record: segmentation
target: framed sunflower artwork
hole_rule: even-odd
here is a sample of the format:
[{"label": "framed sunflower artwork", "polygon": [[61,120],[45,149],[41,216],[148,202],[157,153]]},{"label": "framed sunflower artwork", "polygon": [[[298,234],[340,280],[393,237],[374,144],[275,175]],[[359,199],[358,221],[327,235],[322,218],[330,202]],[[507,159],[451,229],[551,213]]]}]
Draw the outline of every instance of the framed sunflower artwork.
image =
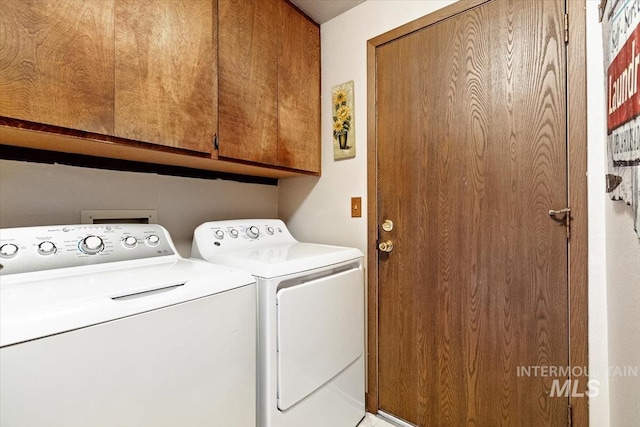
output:
[{"label": "framed sunflower artwork", "polygon": [[339,85],[332,87],[332,113],[334,160],[356,157],[355,117],[354,119],[354,82],[350,81]]}]

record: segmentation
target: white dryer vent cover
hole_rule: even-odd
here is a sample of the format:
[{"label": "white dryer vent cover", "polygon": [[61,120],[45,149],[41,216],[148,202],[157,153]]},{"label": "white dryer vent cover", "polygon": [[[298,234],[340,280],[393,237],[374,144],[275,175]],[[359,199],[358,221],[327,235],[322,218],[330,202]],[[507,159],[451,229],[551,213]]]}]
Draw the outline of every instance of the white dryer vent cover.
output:
[{"label": "white dryer vent cover", "polygon": [[81,224],[95,224],[118,223],[141,224],[157,224],[157,210],[81,210]]}]

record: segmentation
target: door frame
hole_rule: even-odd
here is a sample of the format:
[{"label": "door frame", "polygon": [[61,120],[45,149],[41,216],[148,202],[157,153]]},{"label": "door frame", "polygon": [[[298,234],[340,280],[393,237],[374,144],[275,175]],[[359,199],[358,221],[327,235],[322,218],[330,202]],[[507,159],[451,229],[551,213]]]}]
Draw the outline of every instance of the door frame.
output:
[{"label": "door frame", "polygon": [[[588,367],[588,254],[587,181],[587,121],[586,98],[586,0],[566,1],[567,12],[570,20],[567,48],[567,152],[568,196],[572,222],[572,235],[568,245],[569,329],[569,366]],[[377,247],[378,231],[377,144],[376,77],[376,48],[418,30],[492,0],[461,0],[367,41],[367,175],[367,208],[368,212],[367,227],[368,288],[367,297],[367,369],[366,410],[376,414],[378,410],[378,276],[378,251]],[[584,375],[570,379],[580,381],[578,390],[584,397],[570,398],[572,423],[578,426],[588,426],[588,398],[585,393],[588,379],[586,369],[579,369]]]}]

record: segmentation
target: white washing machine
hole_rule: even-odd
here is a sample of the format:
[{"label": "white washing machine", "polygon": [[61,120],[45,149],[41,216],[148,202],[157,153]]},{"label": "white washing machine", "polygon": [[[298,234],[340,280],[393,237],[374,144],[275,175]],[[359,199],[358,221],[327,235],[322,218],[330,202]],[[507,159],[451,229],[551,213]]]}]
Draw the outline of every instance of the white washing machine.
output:
[{"label": "white washing machine", "polygon": [[264,219],[260,220],[237,220],[210,222],[200,225],[194,232],[192,256],[212,262],[245,270],[256,277],[258,288],[258,427],[355,427],[365,415],[364,388],[364,300],[363,255],[358,249],[297,242],[281,220]]},{"label": "white washing machine", "polygon": [[217,426],[254,427],[256,422],[256,291],[254,278],[249,274],[203,262],[182,259],[177,253],[168,233],[160,225],[78,225],[1,229],[0,237],[0,425],[8,427],[66,427]]}]

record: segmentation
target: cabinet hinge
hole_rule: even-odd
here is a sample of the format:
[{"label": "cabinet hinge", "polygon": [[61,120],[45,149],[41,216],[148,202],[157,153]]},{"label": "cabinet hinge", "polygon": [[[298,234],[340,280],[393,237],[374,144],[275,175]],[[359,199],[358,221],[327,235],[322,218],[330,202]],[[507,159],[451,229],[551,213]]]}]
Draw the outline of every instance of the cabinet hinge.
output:
[{"label": "cabinet hinge", "polygon": [[572,405],[570,403],[568,406],[568,426],[571,427],[572,427],[573,423],[572,409]]},{"label": "cabinet hinge", "polygon": [[568,43],[569,41],[569,17],[567,13],[565,13],[564,16],[564,39],[565,43]]},{"label": "cabinet hinge", "polygon": [[214,134],[213,140],[213,144],[214,150],[218,151],[219,149],[219,145],[218,138],[217,134]]}]

